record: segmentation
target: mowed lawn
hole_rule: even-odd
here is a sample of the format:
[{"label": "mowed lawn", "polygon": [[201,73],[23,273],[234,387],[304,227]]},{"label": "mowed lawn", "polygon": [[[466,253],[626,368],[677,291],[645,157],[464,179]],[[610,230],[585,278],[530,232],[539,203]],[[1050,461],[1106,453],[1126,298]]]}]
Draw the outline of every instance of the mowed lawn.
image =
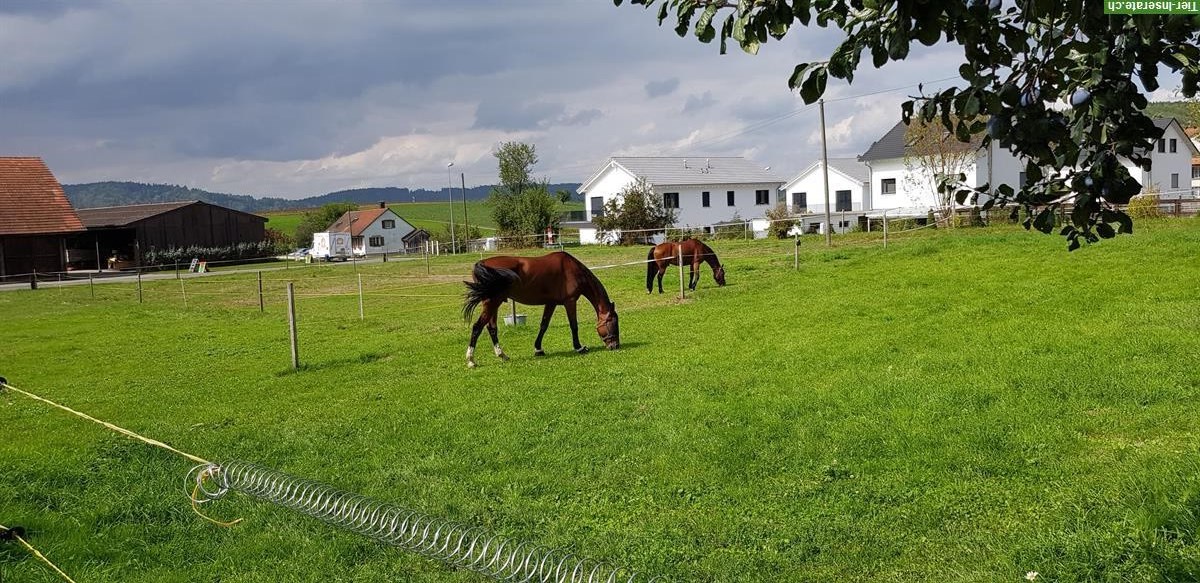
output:
[{"label": "mowed lawn", "polygon": [[[463,366],[468,327],[460,316],[461,281],[474,258],[458,257],[263,272],[266,310],[259,313],[256,273],[147,282],[140,306],[131,283],[86,286],[0,293],[1,373],[17,386],[209,459],[250,461],[371,497],[679,581],[1022,581],[1029,571],[1046,581],[1195,581],[1200,573],[1200,219],[1136,222],[1137,233],[1067,254],[1062,238],[1006,227],[898,234],[884,251],[876,234],[849,235],[827,250],[821,238],[804,238],[796,271],[791,241],[712,241],[727,267],[729,286],[716,288],[706,266],[698,291],[681,304],[674,271],[663,280],[667,295],[646,295],[641,265],[597,270],[620,309],[622,350],[601,351],[591,307],[581,305],[581,337],[594,351],[574,355],[561,309],[547,334],[545,359],[531,356],[540,308],[521,307],[531,325],[499,330],[511,362],[495,360],[483,335],[475,371]],[[327,526],[313,519],[234,493],[203,508],[214,519],[246,521],[226,529],[193,514],[183,484],[192,463],[16,394],[0,395],[0,524],[26,526],[30,541],[80,582],[478,581],[482,578]],[[12,544],[0,546],[0,579],[54,582],[54,576]],[[301,371],[290,371],[282,288],[290,278],[299,292]],[[575,249],[590,266],[642,260],[646,247]],[[364,321],[359,321],[357,281],[364,280]]]}]

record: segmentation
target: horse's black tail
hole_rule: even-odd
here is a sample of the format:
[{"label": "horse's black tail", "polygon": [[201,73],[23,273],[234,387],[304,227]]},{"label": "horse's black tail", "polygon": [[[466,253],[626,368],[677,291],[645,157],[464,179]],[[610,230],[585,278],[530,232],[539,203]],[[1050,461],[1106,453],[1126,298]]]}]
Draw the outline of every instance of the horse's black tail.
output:
[{"label": "horse's black tail", "polygon": [[655,247],[651,247],[648,253],[646,265],[647,266],[646,285],[648,292],[653,292],[653,280],[657,270],[656,260],[654,262],[654,257]]},{"label": "horse's black tail", "polygon": [[474,281],[463,281],[467,288],[463,310],[463,319],[469,321],[475,308],[484,300],[490,298],[505,298],[510,287],[519,277],[514,271],[506,268],[496,268],[487,266],[478,261],[474,266],[473,273]]}]

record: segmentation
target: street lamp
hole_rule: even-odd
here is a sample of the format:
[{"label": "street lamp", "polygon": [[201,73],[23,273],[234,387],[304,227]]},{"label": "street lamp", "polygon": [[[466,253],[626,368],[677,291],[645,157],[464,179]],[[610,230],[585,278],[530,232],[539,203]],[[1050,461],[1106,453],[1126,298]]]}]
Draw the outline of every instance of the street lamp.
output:
[{"label": "street lamp", "polygon": [[450,169],[454,166],[454,162],[452,161],[447,164],[448,178],[448,193],[450,205],[450,229],[451,239],[450,252],[454,254],[456,237],[455,236],[453,211],[454,213],[452,190],[452,173]]}]

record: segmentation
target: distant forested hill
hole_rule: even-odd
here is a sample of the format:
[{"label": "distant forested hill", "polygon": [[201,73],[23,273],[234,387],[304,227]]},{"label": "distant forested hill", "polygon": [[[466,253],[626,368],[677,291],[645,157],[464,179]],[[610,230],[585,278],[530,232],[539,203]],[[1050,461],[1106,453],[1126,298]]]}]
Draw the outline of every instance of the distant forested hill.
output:
[{"label": "distant forested hill", "polygon": [[[127,182],[98,182],[85,184],[63,185],[65,192],[76,209],[193,200],[198,200],[247,212],[260,212],[317,207],[331,202],[350,202],[365,204],[380,202],[422,202],[447,200],[446,189],[436,191],[393,187],[369,188],[345,190],[297,200],[271,197],[257,198],[246,195],[218,193],[176,185]],[[468,200],[486,199],[494,186],[485,185],[467,188]],[[549,191],[566,190],[574,194],[580,183],[558,183],[549,185]],[[454,190],[456,201],[461,196],[459,188]]]},{"label": "distant forested hill", "polygon": [[1175,101],[1173,102],[1151,102],[1146,109],[1146,113],[1153,118],[1166,118],[1171,117],[1176,118],[1183,127],[1200,127],[1200,107],[1188,102],[1182,101]]}]

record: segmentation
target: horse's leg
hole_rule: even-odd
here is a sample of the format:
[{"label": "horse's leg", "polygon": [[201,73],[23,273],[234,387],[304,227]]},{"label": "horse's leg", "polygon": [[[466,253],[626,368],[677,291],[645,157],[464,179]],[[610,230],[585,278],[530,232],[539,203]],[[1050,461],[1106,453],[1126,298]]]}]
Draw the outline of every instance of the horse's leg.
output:
[{"label": "horse's leg", "polygon": [[535,356],[545,356],[545,353],[542,348],[542,341],[551,319],[556,308],[556,304],[546,304],[544,310],[539,332],[535,341],[534,347],[535,349]]},{"label": "horse's leg", "polygon": [[699,276],[697,270],[697,264],[694,260],[689,267],[689,283],[688,285],[690,290],[694,291],[698,283]]},{"label": "horse's leg", "polygon": [[660,294],[664,293],[663,291],[662,282],[664,275],[666,271],[666,268],[661,262],[658,266],[657,281],[658,286],[658,290]]},{"label": "horse's leg", "polygon": [[564,304],[564,308],[566,312],[568,319],[572,336],[573,347],[576,352],[582,354],[588,351],[587,347],[582,345],[579,340],[578,333],[578,326],[576,314],[576,298],[570,298]]},{"label": "horse's leg", "polygon": [[487,323],[487,329],[491,338],[495,355],[503,361],[508,361],[509,357],[504,353],[498,341],[498,331],[497,326],[498,312],[498,308],[491,312],[490,316],[491,316]]},{"label": "horse's leg", "polygon": [[477,340],[485,326],[489,318],[488,313],[495,310],[486,299],[483,303],[483,308],[479,316],[473,325],[469,343],[466,353],[467,366],[473,369],[476,365],[474,358],[474,353]]}]

